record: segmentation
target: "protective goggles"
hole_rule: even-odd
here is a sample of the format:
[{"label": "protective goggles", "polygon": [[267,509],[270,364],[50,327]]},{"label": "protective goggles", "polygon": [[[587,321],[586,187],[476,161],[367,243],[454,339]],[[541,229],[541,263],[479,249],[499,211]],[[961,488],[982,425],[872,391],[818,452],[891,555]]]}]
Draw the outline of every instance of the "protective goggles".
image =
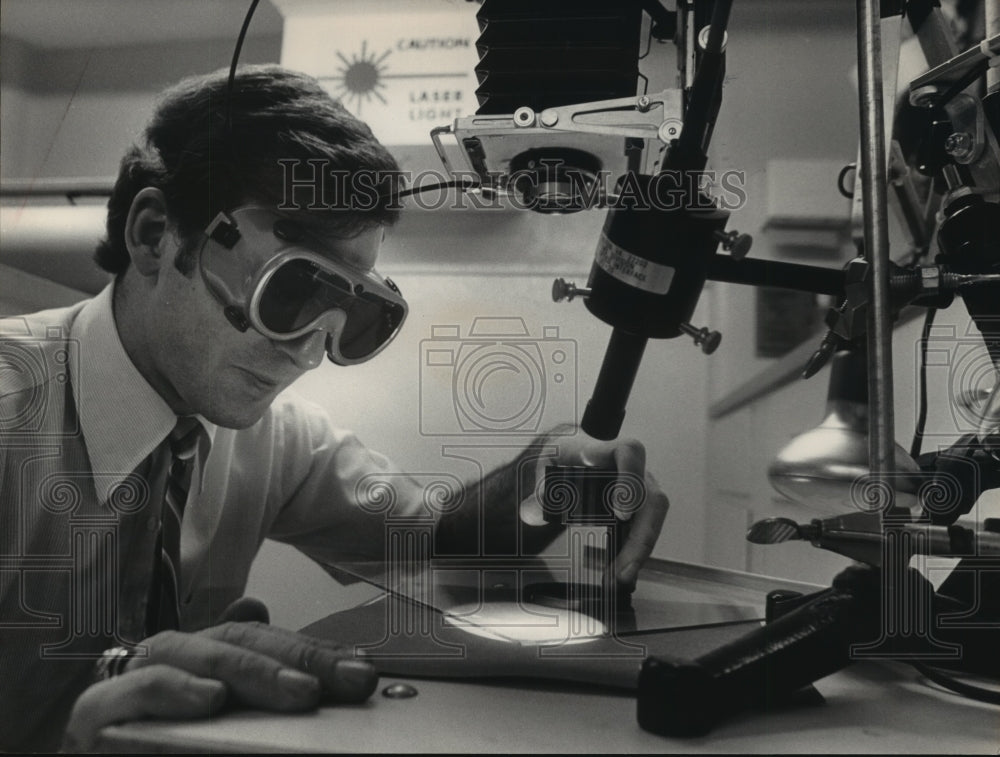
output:
[{"label": "protective goggles", "polygon": [[[243,207],[228,213],[219,213],[206,229],[206,239],[199,258],[200,270],[210,292],[223,305],[225,317],[241,332],[250,327],[272,340],[287,341],[318,330],[327,331],[326,352],[331,361],[342,366],[364,362],[379,353],[398,333],[409,309],[396,284],[373,271],[354,268],[315,252],[327,245],[295,222],[260,207]],[[260,265],[261,251],[272,250],[265,263]]]}]

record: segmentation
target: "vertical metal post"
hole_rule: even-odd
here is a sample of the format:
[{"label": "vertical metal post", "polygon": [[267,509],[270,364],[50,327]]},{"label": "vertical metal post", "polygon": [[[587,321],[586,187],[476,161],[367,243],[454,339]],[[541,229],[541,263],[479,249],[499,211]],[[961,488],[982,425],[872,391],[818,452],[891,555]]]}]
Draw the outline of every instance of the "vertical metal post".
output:
[{"label": "vertical metal post", "polygon": [[[872,478],[889,498],[882,511],[884,538],[882,566],[881,636],[872,642],[852,645],[849,652],[852,657],[892,655],[900,643],[915,644],[918,639],[928,644],[928,655],[935,642],[928,634],[930,606],[923,591],[925,586],[908,567],[909,556],[896,512],[893,481],[895,440],[893,423],[892,328],[889,298],[889,255],[887,214],[886,153],[883,108],[881,44],[881,17],[879,0],[857,0],[859,83],[861,114],[861,167],[862,171],[865,253],[870,269],[870,302],[868,316],[869,400],[869,461]],[[934,654],[949,654],[956,650],[940,650]]]},{"label": "vertical metal post", "polygon": [[894,436],[891,338],[892,328],[889,300],[889,256],[886,183],[887,163],[884,134],[880,0],[857,0],[858,65],[861,138],[861,169],[863,196],[865,256],[869,262],[871,287],[868,320],[869,391],[870,414],[869,467],[875,480],[883,480],[890,484],[894,465]]}]

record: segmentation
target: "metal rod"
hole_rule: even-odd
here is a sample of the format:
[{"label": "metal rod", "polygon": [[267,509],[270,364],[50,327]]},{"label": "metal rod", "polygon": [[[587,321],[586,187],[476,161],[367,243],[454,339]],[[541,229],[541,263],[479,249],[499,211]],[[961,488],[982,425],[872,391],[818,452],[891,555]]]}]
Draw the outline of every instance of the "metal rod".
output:
[{"label": "metal rod", "polygon": [[868,320],[869,394],[869,468],[876,480],[889,480],[894,468],[894,435],[892,365],[892,324],[889,299],[889,255],[887,211],[887,168],[883,111],[883,94],[879,0],[857,0],[857,30],[861,143],[861,170],[863,197],[865,254],[871,269],[870,283],[871,291]]},{"label": "metal rod", "polygon": [[728,255],[715,254],[709,261],[707,276],[708,280],[757,286],[776,287],[820,294],[843,295],[845,286],[845,273],[843,269],[820,266],[815,266],[752,258],[737,260]]},{"label": "metal rod", "polygon": [[708,147],[706,137],[714,120],[724,69],[725,58],[722,44],[733,0],[716,0],[712,14],[708,38],[689,94],[681,131],[676,144],[669,152],[661,170],[665,172],[675,170],[699,171],[704,169],[706,159],[704,152]]}]

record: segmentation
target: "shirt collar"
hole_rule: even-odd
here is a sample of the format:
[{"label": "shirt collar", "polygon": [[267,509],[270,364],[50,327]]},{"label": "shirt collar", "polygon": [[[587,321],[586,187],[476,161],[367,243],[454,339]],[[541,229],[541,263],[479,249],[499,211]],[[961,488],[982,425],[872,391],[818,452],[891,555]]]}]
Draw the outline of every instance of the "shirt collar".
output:
[{"label": "shirt collar", "polygon": [[[112,303],[114,287],[113,282],[86,304],[73,324],[70,337],[78,343],[80,359],[78,369],[71,363],[71,378],[76,384],[79,399],[78,412],[99,498],[103,502],[116,485],[133,471],[163,441],[177,422],[177,417],[168,405],[138,371],[122,345],[114,319]],[[216,426],[197,416],[207,434],[208,445],[214,439]]]}]

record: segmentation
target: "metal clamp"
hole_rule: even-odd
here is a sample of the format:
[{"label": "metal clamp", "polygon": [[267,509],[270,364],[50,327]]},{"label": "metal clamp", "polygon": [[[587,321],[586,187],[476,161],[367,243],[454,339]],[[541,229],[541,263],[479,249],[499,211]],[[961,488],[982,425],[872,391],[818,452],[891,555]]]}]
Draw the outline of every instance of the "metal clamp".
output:
[{"label": "metal clamp", "polygon": [[440,134],[453,134],[452,127],[448,125],[433,128],[430,132],[431,139],[438,156],[449,175],[454,175],[454,170],[447,156],[440,138]]},{"label": "metal clamp", "polygon": [[[650,139],[656,138],[666,142],[663,137],[667,130],[660,129],[665,122],[683,123],[682,90],[668,89],[657,93],[549,108],[538,114],[536,124],[546,129],[556,129],[575,132]],[[629,124],[620,123],[623,114],[629,114]]]}]

